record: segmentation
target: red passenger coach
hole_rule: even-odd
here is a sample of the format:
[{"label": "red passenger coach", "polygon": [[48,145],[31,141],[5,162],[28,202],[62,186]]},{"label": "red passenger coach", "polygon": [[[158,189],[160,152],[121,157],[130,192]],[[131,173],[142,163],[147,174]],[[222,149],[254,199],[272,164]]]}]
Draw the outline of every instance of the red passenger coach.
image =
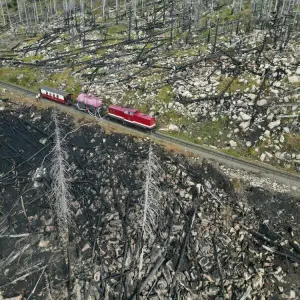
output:
[{"label": "red passenger coach", "polygon": [[155,117],[141,113],[140,110],[121,107],[119,106],[112,105],[108,107],[108,114],[110,117],[118,119],[131,124],[136,125],[140,127],[151,129],[155,127],[156,125],[156,121]]},{"label": "red passenger coach", "polygon": [[40,93],[42,97],[59,102],[65,104],[71,104],[72,100],[72,94],[68,93],[64,91],[57,90],[49,87],[45,87],[45,86],[40,88]]}]

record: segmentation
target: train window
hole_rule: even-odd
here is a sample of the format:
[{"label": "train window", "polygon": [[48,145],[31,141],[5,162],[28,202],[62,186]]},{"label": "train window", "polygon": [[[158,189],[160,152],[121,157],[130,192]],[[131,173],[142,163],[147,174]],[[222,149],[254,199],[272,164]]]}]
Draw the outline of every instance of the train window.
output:
[{"label": "train window", "polygon": [[47,96],[48,94],[48,92],[46,91]]}]

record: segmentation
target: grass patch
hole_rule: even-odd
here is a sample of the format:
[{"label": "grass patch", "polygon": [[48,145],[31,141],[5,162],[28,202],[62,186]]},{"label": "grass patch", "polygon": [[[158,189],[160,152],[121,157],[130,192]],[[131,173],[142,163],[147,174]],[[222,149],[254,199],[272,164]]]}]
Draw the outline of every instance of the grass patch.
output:
[{"label": "grass patch", "polygon": [[97,49],[97,53],[96,51],[97,56],[101,57],[105,55],[107,51],[107,49],[99,49],[98,51]]},{"label": "grass patch", "polygon": [[[163,128],[167,127],[169,124],[173,124],[179,127],[180,132],[168,132],[168,134],[174,137],[181,138],[187,141],[198,144],[204,144],[211,145],[216,147],[221,148],[225,146],[225,142],[228,140],[226,136],[229,132],[226,128],[228,128],[228,117],[221,117],[215,121],[210,121],[202,123],[198,122],[194,118],[178,114],[178,111],[170,110],[159,117],[160,127]],[[239,156],[239,153],[235,152],[231,152],[232,155]]]},{"label": "grass patch", "polygon": [[257,157],[258,156],[258,152],[256,152],[254,147],[250,147],[248,150],[248,153],[250,157]]},{"label": "grass patch", "polygon": [[241,155],[241,153],[237,150],[230,148],[228,149],[222,149],[223,152],[232,156],[236,157],[240,157]]},{"label": "grass patch", "polygon": [[33,37],[29,39],[28,38],[28,43],[33,44],[34,44],[41,40],[44,36],[44,34],[42,33],[38,34],[37,34]]},{"label": "grass patch", "polygon": [[227,92],[232,93],[239,91],[243,92],[244,91],[248,88],[249,89],[256,85],[256,80],[252,79],[246,78],[245,79],[246,82],[241,82],[239,78],[236,78],[234,81],[232,77],[227,77],[221,76],[219,80],[220,82],[218,86],[217,87],[219,94],[222,93],[229,83],[233,80],[233,81],[227,90]]},{"label": "grass patch", "polygon": [[168,103],[172,101],[174,96],[174,92],[172,90],[172,86],[170,85],[166,85],[158,92],[157,97],[160,100],[166,103]]},{"label": "grass patch", "polygon": [[15,69],[5,68],[0,68],[0,79],[8,82],[28,88],[34,91],[38,91],[39,87],[43,85],[55,88],[58,88],[61,83],[63,83],[67,86],[66,90],[71,93],[73,93],[73,98],[76,98],[80,91],[81,87],[74,77],[70,75],[71,69],[65,69],[59,73],[51,74],[45,74],[37,72],[37,70],[33,68],[27,68],[24,67]]},{"label": "grass patch", "polygon": [[[227,139],[226,135],[230,132],[227,130],[228,126],[228,121],[229,121],[228,117],[220,117],[215,121],[209,121],[204,123],[200,123],[197,127],[198,131],[198,136],[201,137],[202,141],[203,142],[219,147],[222,142]],[[222,134],[219,133],[221,132]]]},{"label": "grass patch", "polygon": [[29,63],[37,61],[41,61],[44,57],[44,55],[34,55],[36,56],[31,56],[25,57],[23,61],[27,63]]},{"label": "grass patch", "polygon": [[243,183],[240,179],[236,178],[232,178],[231,182],[233,187],[236,192],[240,193],[242,191]]},{"label": "grass patch", "polygon": [[123,33],[127,30],[127,26],[124,24],[117,24],[110,26],[108,29],[107,33],[112,36],[115,36],[117,34],[121,34]]},{"label": "grass patch", "polygon": [[147,49],[152,49],[153,48],[153,44],[151,43],[147,43],[145,47]]},{"label": "grass patch", "polygon": [[186,49],[177,49],[175,50],[174,48],[174,52],[172,56],[178,58],[179,58],[187,56],[196,56],[198,53],[198,49],[196,48],[188,48]]},{"label": "grass patch", "polygon": [[12,69],[8,68],[1,68],[0,71],[0,76],[1,80],[9,82],[14,84],[21,85],[25,87],[29,87],[33,90],[38,79],[38,73],[32,68],[27,68],[23,67],[23,68]]},{"label": "grass patch", "polygon": [[285,135],[286,145],[286,149],[287,151],[296,152],[298,153],[300,150],[300,135],[287,134]]}]

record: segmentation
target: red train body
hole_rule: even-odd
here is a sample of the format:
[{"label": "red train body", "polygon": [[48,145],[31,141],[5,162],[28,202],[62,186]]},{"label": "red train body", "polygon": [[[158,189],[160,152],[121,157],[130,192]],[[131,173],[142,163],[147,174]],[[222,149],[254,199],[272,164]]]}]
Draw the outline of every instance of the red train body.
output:
[{"label": "red train body", "polygon": [[[141,128],[152,129],[156,126],[156,121],[155,117],[145,114],[136,109],[128,108],[123,107],[114,105],[110,105],[108,108],[107,115],[111,118],[115,119],[120,120],[125,123],[137,126]],[[76,109],[87,112],[94,115],[100,115],[104,105],[102,100],[94,96],[86,94],[80,94],[77,98]],[[65,104],[72,104],[72,94],[62,91],[47,87],[40,87],[40,93],[42,97]]]},{"label": "red train body", "polygon": [[47,87],[46,88],[45,86],[40,88],[40,95],[45,98],[58,102],[64,104],[71,104],[72,102],[72,94],[62,91]]},{"label": "red train body", "polygon": [[135,109],[125,108],[120,106],[110,105],[108,108],[108,115],[113,118],[121,120],[125,122],[145,128],[150,129],[154,128],[156,124],[156,120],[155,117],[141,113],[139,110]]}]

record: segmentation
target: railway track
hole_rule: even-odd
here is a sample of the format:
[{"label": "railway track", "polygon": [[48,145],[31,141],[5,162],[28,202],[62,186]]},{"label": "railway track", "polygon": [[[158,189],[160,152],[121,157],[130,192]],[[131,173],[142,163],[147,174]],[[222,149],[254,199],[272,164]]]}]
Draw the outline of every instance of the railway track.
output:
[{"label": "railway track", "polygon": [[[189,152],[191,152],[202,157],[214,160],[231,168],[244,170],[255,174],[260,177],[264,177],[272,179],[284,184],[292,185],[300,187],[300,175],[294,174],[278,168],[260,162],[252,161],[243,158],[232,156],[207,146],[194,144],[159,132],[153,132],[151,135],[154,140],[161,143],[171,144]],[[22,93],[22,95],[32,97],[36,95],[36,92],[24,88],[16,85],[0,81],[0,86],[14,92]],[[57,104],[65,111],[74,112],[84,116],[86,114],[77,110],[73,107],[69,107]],[[132,133],[141,134],[138,130],[118,125]],[[115,125],[114,121],[104,120],[102,121],[111,125]],[[45,99],[44,101],[49,101]]]}]

